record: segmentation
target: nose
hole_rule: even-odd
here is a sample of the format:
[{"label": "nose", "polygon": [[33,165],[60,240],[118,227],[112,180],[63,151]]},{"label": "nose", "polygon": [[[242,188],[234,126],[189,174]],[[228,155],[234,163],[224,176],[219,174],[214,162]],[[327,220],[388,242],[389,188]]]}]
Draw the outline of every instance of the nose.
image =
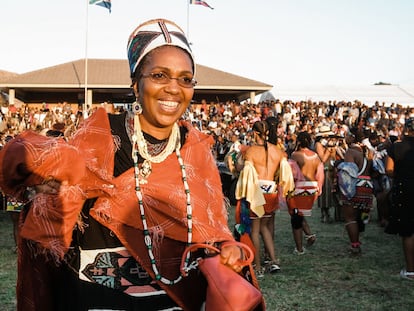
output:
[{"label": "nose", "polygon": [[169,92],[171,93],[175,93],[180,91],[181,87],[178,83],[178,79],[176,78],[170,78],[168,83],[166,84],[164,89]]}]

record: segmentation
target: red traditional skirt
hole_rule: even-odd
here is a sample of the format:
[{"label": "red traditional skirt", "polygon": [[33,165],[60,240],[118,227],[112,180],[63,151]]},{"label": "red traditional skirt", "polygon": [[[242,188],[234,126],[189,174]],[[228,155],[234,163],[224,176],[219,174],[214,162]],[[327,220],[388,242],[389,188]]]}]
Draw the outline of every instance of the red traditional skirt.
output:
[{"label": "red traditional skirt", "polygon": [[295,189],[292,195],[287,198],[287,203],[289,214],[293,214],[294,209],[297,209],[300,216],[311,216],[313,204],[317,198],[318,194],[318,185],[316,181],[303,181],[295,183]]},{"label": "red traditional skirt", "polygon": [[[264,207],[265,214],[261,217],[268,217],[272,216],[277,209],[279,209],[279,202],[277,188],[277,184],[275,181],[265,180],[259,180],[259,186],[263,193],[266,203],[263,207]],[[259,218],[254,212],[250,211],[250,218],[255,219],[255,218]]]},{"label": "red traditional skirt", "polygon": [[370,176],[366,176],[360,175],[356,184],[356,193],[351,199],[347,199],[341,192],[340,199],[340,204],[352,204],[356,208],[366,211],[368,211],[372,208],[373,202],[373,183]]},{"label": "red traditional skirt", "polygon": [[[265,214],[261,217],[268,217],[272,216],[277,209],[279,209],[279,204],[278,193],[270,193],[268,194],[264,193],[264,197],[266,201],[266,205],[265,203],[264,208]],[[254,219],[259,218],[254,212],[250,211],[250,218]]]}]

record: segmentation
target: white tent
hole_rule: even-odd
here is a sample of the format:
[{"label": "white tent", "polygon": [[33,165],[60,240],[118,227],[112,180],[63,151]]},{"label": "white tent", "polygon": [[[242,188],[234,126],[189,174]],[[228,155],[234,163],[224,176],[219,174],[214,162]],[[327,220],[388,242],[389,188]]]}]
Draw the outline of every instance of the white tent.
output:
[{"label": "white tent", "polygon": [[380,104],[384,103],[388,106],[392,104],[399,104],[403,106],[414,106],[414,85],[379,85],[357,86],[332,86],[306,86],[274,87],[273,92],[276,98],[282,101],[286,100],[299,101],[305,100],[320,101],[352,101],[357,100],[362,102],[367,105],[373,105],[377,100]]},{"label": "white tent", "polygon": [[259,101],[263,102],[264,101],[272,101],[276,100],[276,99],[272,92],[268,91],[265,92],[260,95],[260,97]]}]

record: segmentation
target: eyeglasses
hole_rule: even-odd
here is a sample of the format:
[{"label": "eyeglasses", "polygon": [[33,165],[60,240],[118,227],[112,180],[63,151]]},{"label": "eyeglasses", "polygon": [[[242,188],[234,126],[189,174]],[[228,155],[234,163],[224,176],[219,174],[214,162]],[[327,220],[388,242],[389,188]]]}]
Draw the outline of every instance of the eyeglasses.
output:
[{"label": "eyeglasses", "polygon": [[162,72],[154,72],[147,74],[141,76],[144,78],[148,78],[153,82],[157,84],[169,84],[173,79],[177,81],[177,82],[181,87],[188,88],[193,88],[197,83],[197,81],[191,77],[187,76],[184,76],[175,78],[171,77],[166,73],[161,71]]}]

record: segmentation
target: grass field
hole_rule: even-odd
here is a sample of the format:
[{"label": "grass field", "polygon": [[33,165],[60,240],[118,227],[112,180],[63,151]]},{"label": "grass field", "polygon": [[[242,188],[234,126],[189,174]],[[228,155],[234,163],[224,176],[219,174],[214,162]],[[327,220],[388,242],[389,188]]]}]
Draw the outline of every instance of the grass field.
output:
[{"label": "grass field", "polygon": [[[347,252],[348,239],[342,222],[327,224],[320,223],[319,217],[320,213],[319,209],[314,209],[312,217],[307,219],[312,229],[317,235],[317,242],[302,256],[293,255],[294,244],[290,226],[290,218],[286,211],[278,211],[276,215],[276,249],[281,261],[281,272],[273,275],[266,274],[260,282],[269,311],[314,310],[378,310],[389,311],[393,310],[404,311],[414,310],[414,282],[401,279],[398,274],[404,263],[400,237],[384,234],[383,229],[376,224],[374,219],[367,227],[361,238],[362,244],[362,256],[355,258],[349,256]],[[15,300],[16,256],[12,251],[13,242],[11,221],[6,213],[0,212],[0,310],[15,310]]]},{"label": "grass field", "polygon": [[15,287],[17,271],[17,255],[13,252],[14,242],[12,231],[12,223],[9,215],[5,211],[0,211],[0,311],[11,311],[16,309],[15,292]]}]

